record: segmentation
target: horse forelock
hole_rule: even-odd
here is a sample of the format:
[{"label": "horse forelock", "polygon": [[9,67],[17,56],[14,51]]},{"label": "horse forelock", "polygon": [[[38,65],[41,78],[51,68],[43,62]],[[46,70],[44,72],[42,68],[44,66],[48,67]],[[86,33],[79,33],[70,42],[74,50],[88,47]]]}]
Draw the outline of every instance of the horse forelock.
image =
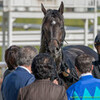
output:
[{"label": "horse forelock", "polygon": [[56,19],[57,18],[62,21],[64,22],[63,18],[64,20],[63,15],[62,16],[58,10],[54,10],[50,9],[48,10],[47,11],[44,17],[43,22],[48,19],[51,20],[49,19],[55,18]]}]

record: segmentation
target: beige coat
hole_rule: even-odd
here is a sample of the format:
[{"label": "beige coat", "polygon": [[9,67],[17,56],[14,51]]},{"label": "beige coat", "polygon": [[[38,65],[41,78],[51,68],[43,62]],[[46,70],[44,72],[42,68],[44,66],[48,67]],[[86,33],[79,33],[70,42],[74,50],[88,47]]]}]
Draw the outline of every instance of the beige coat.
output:
[{"label": "beige coat", "polygon": [[29,85],[25,87],[20,89],[19,93],[18,98],[17,100],[67,100],[66,91],[64,87],[62,86],[57,85],[53,83],[49,80],[45,79],[46,80],[38,80]]}]

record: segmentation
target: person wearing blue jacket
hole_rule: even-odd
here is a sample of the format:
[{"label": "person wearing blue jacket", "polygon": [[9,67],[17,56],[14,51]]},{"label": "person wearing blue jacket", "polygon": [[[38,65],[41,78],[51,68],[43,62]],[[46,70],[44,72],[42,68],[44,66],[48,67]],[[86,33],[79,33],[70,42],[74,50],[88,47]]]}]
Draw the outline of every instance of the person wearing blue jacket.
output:
[{"label": "person wearing blue jacket", "polygon": [[95,38],[94,45],[97,51],[98,55],[98,59],[93,62],[94,67],[92,73],[94,77],[100,79],[100,31]]},{"label": "person wearing blue jacket", "polygon": [[8,75],[7,75],[3,81],[1,89],[3,100],[17,100],[18,93],[20,88],[21,88],[32,83],[33,81],[34,83],[35,78],[33,74],[31,74],[31,66],[33,58],[37,55],[37,51],[34,47],[28,46],[24,46],[26,47],[22,47],[19,51],[18,53],[17,62],[18,66],[15,71],[14,71]]},{"label": "person wearing blue jacket", "polygon": [[100,100],[100,79],[97,79],[92,76],[93,65],[92,64],[92,57],[86,54],[82,54],[78,56],[77,56],[75,60],[75,64],[78,75],[80,77],[79,81],[69,87],[66,92],[68,97],[68,100]]}]

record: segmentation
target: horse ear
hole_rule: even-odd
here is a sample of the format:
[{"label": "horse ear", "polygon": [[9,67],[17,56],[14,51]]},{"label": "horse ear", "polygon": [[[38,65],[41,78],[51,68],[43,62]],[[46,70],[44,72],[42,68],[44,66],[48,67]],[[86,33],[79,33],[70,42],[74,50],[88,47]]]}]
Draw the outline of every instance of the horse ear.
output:
[{"label": "horse ear", "polygon": [[46,13],[46,10],[42,3],[41,4],[41,9],[45,16]]},{"label": "horse ear", "polygon": [[58,11],[62,14],[63,14],[64,10],[64,5],[62,1]]}]

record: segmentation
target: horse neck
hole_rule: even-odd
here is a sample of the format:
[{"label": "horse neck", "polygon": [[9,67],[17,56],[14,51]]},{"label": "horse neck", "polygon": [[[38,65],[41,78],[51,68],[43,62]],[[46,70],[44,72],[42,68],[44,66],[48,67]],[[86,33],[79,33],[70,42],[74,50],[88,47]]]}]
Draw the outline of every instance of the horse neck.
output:
[{"label": "horse neck", "polygon": [[45,50],[47,50],[45,38],[43,35],[43,32],[41,38],[41,43],[39,52],[42,53],[46,53],[47,51]]}]

